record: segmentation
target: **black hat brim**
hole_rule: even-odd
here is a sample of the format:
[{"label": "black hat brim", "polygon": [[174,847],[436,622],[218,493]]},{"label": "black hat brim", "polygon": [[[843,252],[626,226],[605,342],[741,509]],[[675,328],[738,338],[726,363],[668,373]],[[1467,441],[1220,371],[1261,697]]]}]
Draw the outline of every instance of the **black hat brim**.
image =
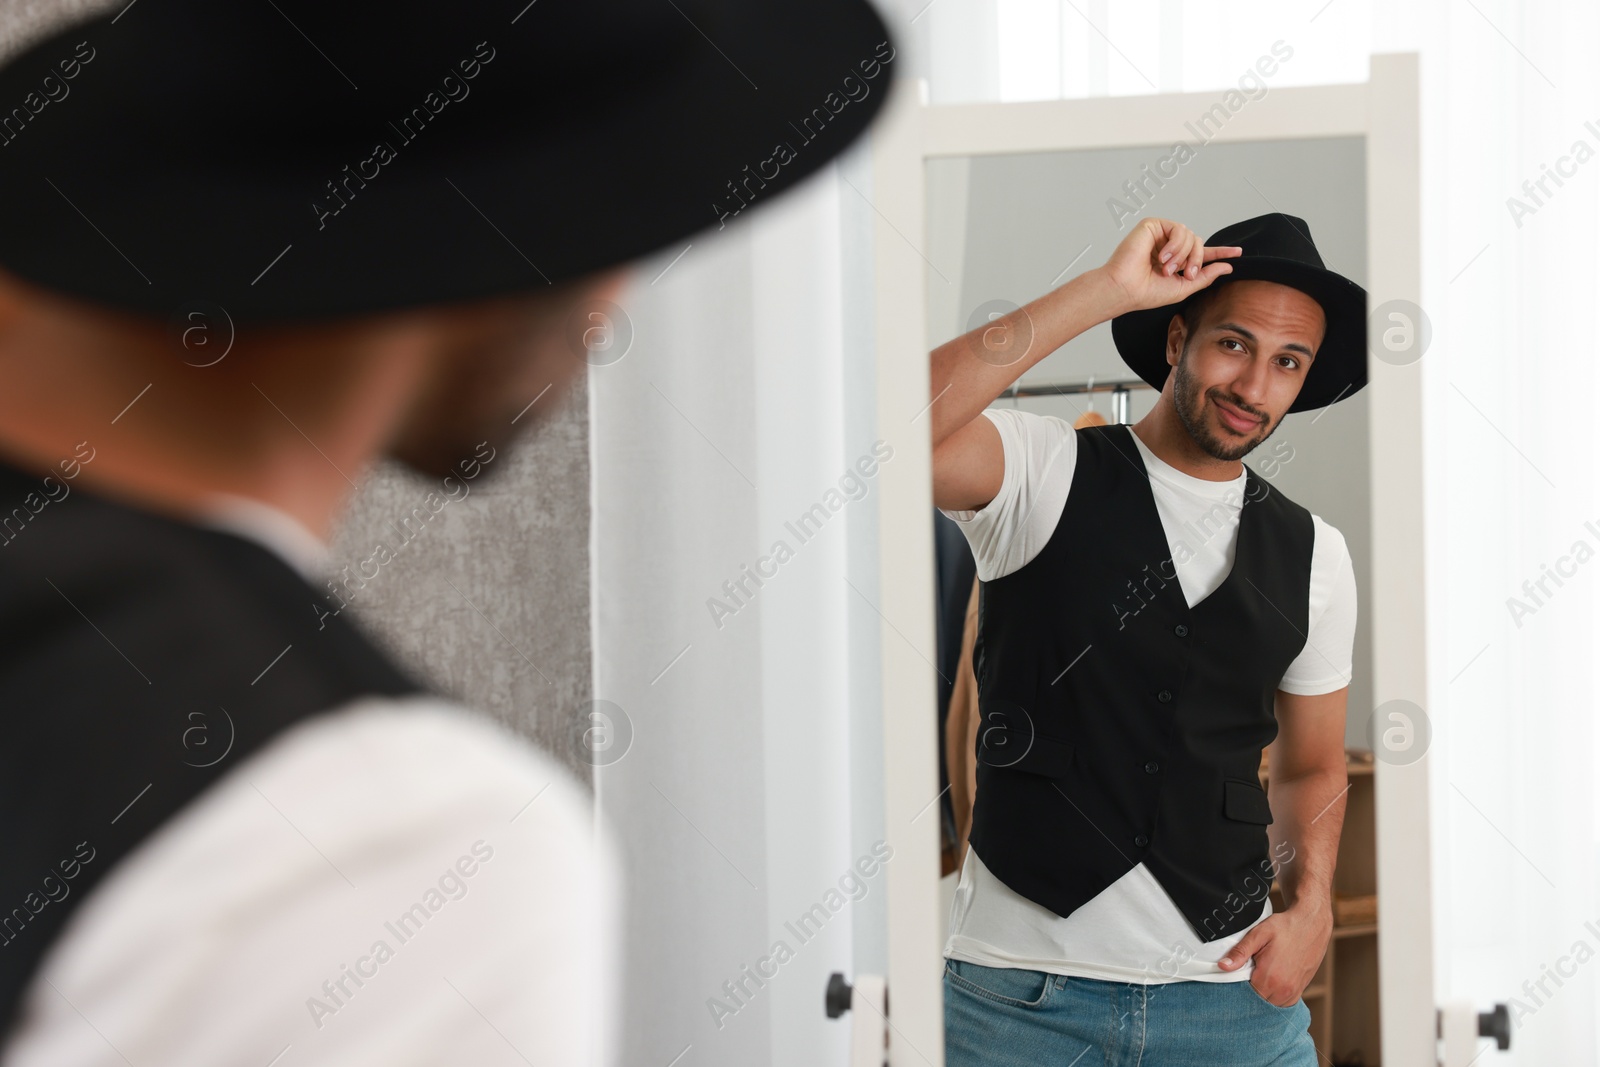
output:
[{"label": "black hat brim", "polygon": [[[514,5],[459,27],[441,15],[433,41],[385,40],[382,24],[341,26],[343,4],[306,17],[314,45],[272,5],[205,5],[178,1],[85,22],[35,46],[0,70],[0,100],[23,99],[85,40],[95,52],[59,103],[50,103],[0,150],[0,195],[12,209],[0,234],[0,266],[43,287],[120,309],[166,317],[192,300],[219,304],[237,323],[321,319],[506,295],[559,284],[731,225],[822,168],[865,130],[884,103],[898,67],[885,25],[865,0],[811,0],[653,5],[658,23],[630,55],[608,51],[603,18],[585,3]],[[385,74],[400,60],[444,74],[482,38],[497,52],[462,98],[407,144],[389,117],[434,86]],[[346,166],[358,166],[386,136],[396,153],[333,217],[321,217],[311,207]],[[586,49],[590,57],[552,75],[549,64]]]},{"label": "black hat brim", "polygon": [[[1286,285],[1312,296],[1324,309],[1326,332],[1290,413],[1323,407],[1353,395],[1367,384],[1366,290],[1337,273],[1292,260],[1268,255],[1230,259],[1232,270],[1213,285],[1240,280],[1264,280]],[[1158,390],[1162,388],[1172,368],[1165,358],[1169,323],[1179,311],[1180,303],[1126,313],[1112,320],[1113,341],[1124,361],[1145,381]]]}]

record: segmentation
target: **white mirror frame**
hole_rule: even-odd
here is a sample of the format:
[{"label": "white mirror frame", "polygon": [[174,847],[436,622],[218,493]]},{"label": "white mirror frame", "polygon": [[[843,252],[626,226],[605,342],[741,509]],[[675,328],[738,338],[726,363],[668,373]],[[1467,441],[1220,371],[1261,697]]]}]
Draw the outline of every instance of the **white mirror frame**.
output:
[{"label": "white mirror frame", "polygon": [[[887,875],[890,1067],[943,1067],[942,944],[946,920],[940,908],[937,819],[919,818],[938,792],[934,673],[923,651],[935,648],[928,395],[930,341],[925,330],[925,159],[939,157],[1169,144],[1185,119],[1215,103],[1216,92],[1041,102],[928,106],[921,81],[899,83],[872,134],[878,435],[893,445],[895,460],[880,471],[879,539],[886,838],[895,850]],[[1371,305],[1421,296],[1418,60],[1411,53],[1373,56],[1366,84],[1277,88],[1232,117],[1214,138],[1225,142],[1363,135],[1367,148],[1368,281]],[[1427,709],[1425,628],[1421,377],[1418,368],[1371,360],[1369,369],[1372,545],[1371,602],[1364,606],[1372,623],[1374,700],[1405,699]],[[1382,1062],[1432,1065],[1436,1055],[1428,758],[1406,765],[1376,765],[1378,886],[1384,921],[1379,943]],[[1351,708],[1352,719],[1372,710]]]}]

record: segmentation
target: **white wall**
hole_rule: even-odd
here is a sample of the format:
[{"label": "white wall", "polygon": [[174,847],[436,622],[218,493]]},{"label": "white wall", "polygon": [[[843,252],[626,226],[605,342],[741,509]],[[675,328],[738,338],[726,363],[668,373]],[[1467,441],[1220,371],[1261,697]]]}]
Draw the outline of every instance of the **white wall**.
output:
[{"label": "white wall", "polygon": [[[591,369],[594,485],[595,694],[623,707],[635,733],[630,751],[595,774],[602,811],[620,830],[629,861],[625,1059],[637,1063],[793,1067],[844,1065],[849,1024],[824,1018],[823,993],[829,972],[882,971],[883,873],[839,886],[882,833],[881,760],[876,714],[874,491],[871,476],[827,496],[872,444],[861,435],[871,408],[870,296],[845,281],[872,261],[845,248],[867,232],[862,146],[782,200],[694,243],[680,261],[677,248],[643,266],[622,302],[636,332],[634,347],[619,363]],[[794,954],[738,1001],[722,989],[781,943]],[[771,576],[735,601],[723,588],[780,542],[793,556],[763,566]],[[803,539],[791,528],[818,502],[831,514]],[[791,928],[819,903],[820,932]],[[707,602],[714,597],[739,610],[715,620]],[[712,997],[738,1011],[714,1013]]]}]

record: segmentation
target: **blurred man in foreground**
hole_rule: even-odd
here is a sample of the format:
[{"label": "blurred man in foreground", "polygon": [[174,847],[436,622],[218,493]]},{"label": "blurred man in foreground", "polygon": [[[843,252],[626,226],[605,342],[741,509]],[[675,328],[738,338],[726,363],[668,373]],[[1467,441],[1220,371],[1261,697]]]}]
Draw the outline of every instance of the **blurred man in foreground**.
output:
[{"label": "blurred man in foreground", "polygon": [[320,570],[335,517],[365,471],[387,455],[449,487],[499,470],[495,458],[584,367],[585,333],[613,312],[626,264],[775,196],[831,160],[866,127],[887,90],[893,50],[879,20],[863,2],[528,5],[456,13],[417,4],[223,6],[153,0],[146,4],[0,4],[0,192],[15,209],[0,239],[0,678],[8,741],[0,751],[0,1006],[3,1064],[610,1063],[619,857],[594,826],[586,792],[545,753],[431,692],[367,641]]}]

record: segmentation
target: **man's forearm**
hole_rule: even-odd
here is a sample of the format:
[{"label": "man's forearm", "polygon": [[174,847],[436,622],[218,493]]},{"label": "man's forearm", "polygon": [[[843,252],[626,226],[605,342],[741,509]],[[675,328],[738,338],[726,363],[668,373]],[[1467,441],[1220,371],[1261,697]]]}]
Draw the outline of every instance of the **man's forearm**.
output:
[{"label": "man's forearm", "polygon": [[1084,331],[1121,313],[1124,297],[1116,283],[1098,268],[1087,272],[1014,311],[946,343],[932,351],[930,369],[932,444],[936,447],[953,432],[970,422],[1028,369]]},{"label": "man's forearm", "polygon": [[1267,829],[1278,868],[1279,885],[1287,908],[1305,902],[1331,907],[1331,889],[1348,788],[1348,778],[1342,762],[1337,766],[1305,773],[1291,779],[1269,781],[1270,804],[1275,820]]}]

